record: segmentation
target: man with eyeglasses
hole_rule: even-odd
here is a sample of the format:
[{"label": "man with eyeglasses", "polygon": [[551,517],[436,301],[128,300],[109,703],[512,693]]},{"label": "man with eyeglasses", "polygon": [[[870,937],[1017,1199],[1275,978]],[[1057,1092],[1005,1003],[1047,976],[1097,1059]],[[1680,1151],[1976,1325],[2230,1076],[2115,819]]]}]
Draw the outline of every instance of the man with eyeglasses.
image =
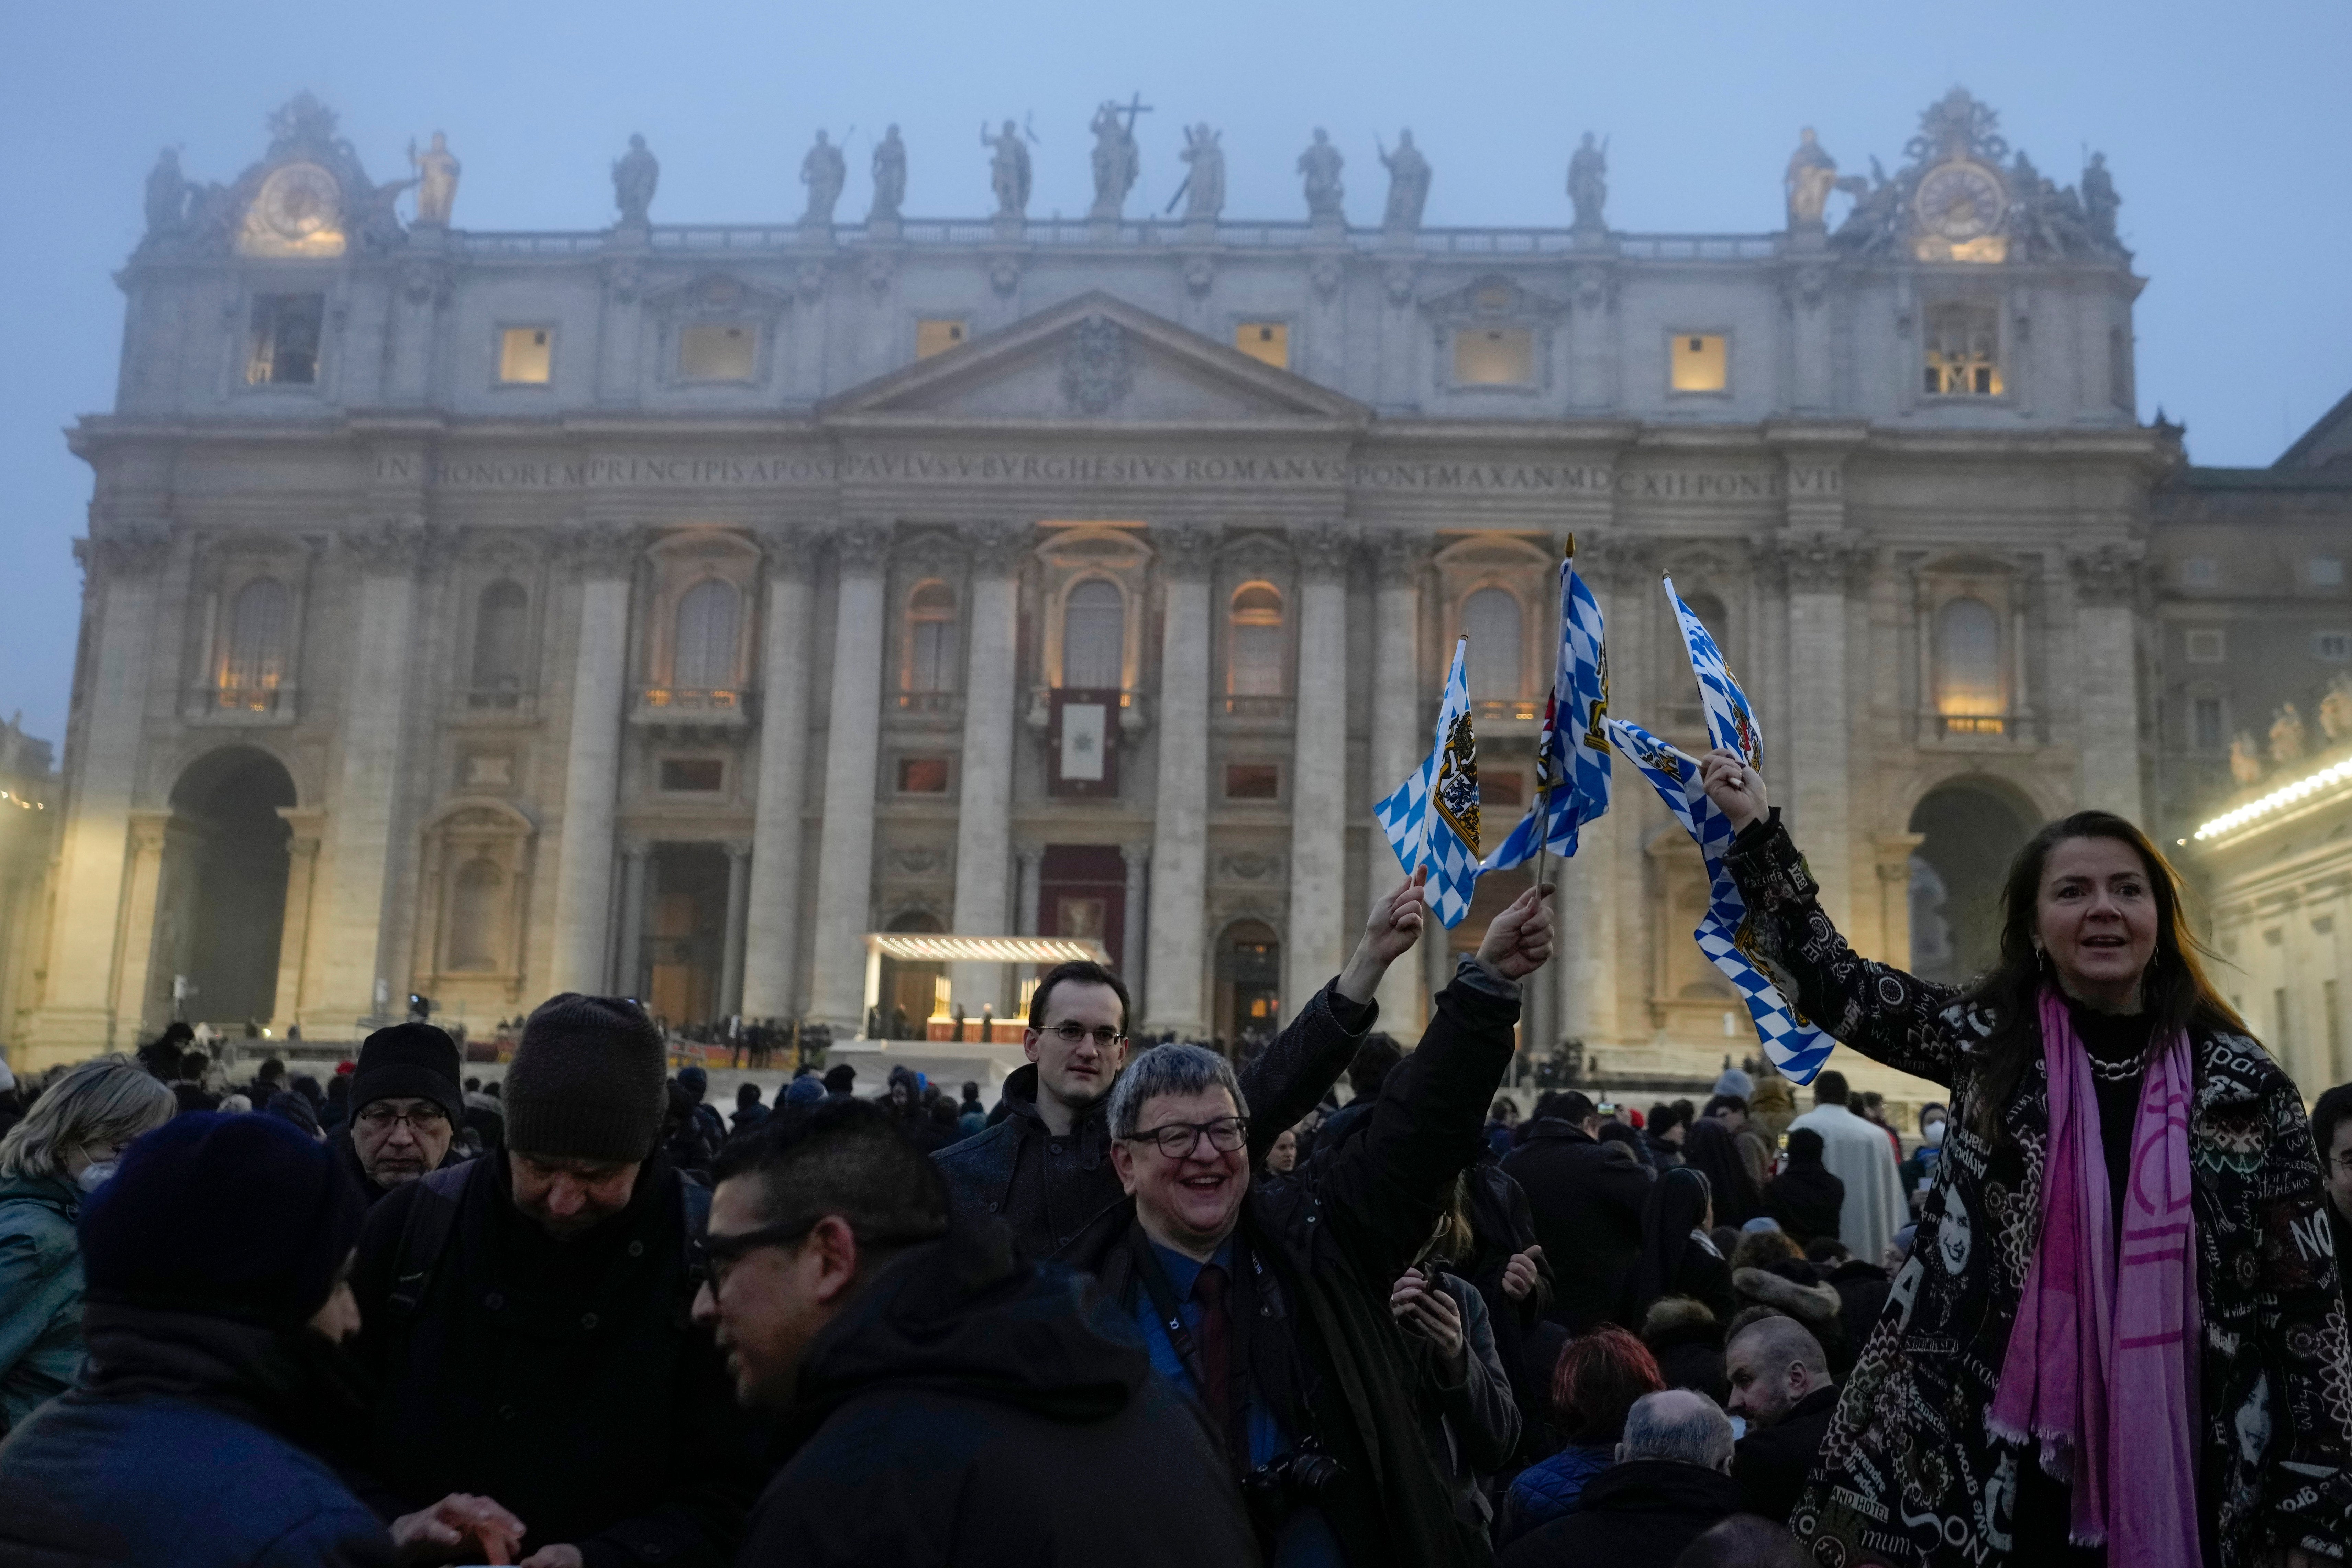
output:
[{"label": "man with eyeglasses", "polygon": [[[938,1158],[958,1218],[992,1214],[1011,1226],[1017,1248],[1032,1258],[1050,1256],[1124,1200],[1110,1155],[1104,1111],[1130,1051],[1129,993],[1117,973],[1098,963],[1076,960],[1050,969],[1033,993],[1024,1047],[1029,1063],[1008,1077],[1001,1092],[1007,1113],[993,1127],[939,1152]],[[1389,965],[1411,947],[1414,935],[1385,928],[1368,931],[1340,973],[1295,1010],[1282,1032],[1243,1069],[1241,1087],[1267,1113],[1286,1112],[1291,1122],[1311,1111],[1318,1096],[1298,1092],[1318,1061],[1336,1052],[1343,1063],[1351,1057],[1377,1016],[1372,995]]]},{"label": "man with eyeglasses", "polygon": [[831,1100],[779,1115],[720,1157],[695,1321],[714,1330],[740,1401],[772,1416],[787,1454],[752,1513],[740,1568],[822,1568],[906,1563],[1106,1563],[1126,1568],[1203,1568],[1256,1561],[1242,1504],[1198,1407],[1176,1392],[1088,1286],[1066,1271],[1018,1259],[1002,1225],[951,1223],[940,1173],[873,1102]]},{"label": "man with eyeglasses", "polygon": [[352,1115],[347,1131],[337,1137],[338,1154],[371,1207],[395,1188],[458,1161],[454,1152],[456,1132],[465,1115],[465,1098],[458,1083],[460,1055],[451,1037],[438,1027],[421,1022],[405,1022],[376,1031],[364,1040],[351,1083]]},{"label": "man with eyeglasses", "polygon": [[[1486,1111],[1513,1056],[1521,981],[1550,955],[1549,888],[1530,889],[1497,916],[1443,994],[1418,1048],[1386,1075],[1357,1133],[1282,1181],[1254,1189],[1251,1171],[1298,1111],[1287,1105],[1255,1107],[1225,1058],[1202,1047],[1172,1044],[1144,1051],[1121,1078],[1108,1112],[1116,1171],[1129,1199],[1055,1258],[1092,1274],[1134,1326],[1160,1373],[1201,1399],[1230,1472],[1241,1479],[1265,1557],[1278,1564],[1381,1568],[1487,1562],[1484,1522],[1462,1510],[1425,1438],[1413,1374],[1392,1313],[1416,1308],[1420,1287],[1391,1290],[1420,1256],[1478,1148]],[[1419,875],[1381,901],[1366,932],[1369,945],[1411,947],[1425,919]],[[1292,1089],[1311,1105],[1347,1067],[1353,1048],[1342,1038]]]}]

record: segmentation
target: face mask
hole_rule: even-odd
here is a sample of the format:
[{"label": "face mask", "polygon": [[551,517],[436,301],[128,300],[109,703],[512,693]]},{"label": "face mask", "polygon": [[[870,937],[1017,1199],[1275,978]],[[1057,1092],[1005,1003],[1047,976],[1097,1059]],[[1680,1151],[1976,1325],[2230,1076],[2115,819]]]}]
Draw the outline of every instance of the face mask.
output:
[{"label": "face mask", "polygon": [[1933,1148],[1939,1147],[1944,1139],[1946,1124],[1943,1121],[1928,1124],[1923,1131],[1922,1136],[1923,1142],[1927,1147]]},{"label": "face mask", "polygon": [[110,1179],[117,1170],[117,1161],[90,1163],[81,1171],[76,1179],[78,1184],[85,1193],[95,1193],[107,1181]]}]

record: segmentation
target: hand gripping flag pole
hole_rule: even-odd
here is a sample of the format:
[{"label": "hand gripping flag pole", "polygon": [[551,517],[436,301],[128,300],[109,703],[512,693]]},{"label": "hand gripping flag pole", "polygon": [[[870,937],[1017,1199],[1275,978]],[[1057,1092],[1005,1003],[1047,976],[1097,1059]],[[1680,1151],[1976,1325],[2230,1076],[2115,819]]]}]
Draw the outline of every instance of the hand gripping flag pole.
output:
[{"label": "hand gripping flag pole", "polygon": [[[1819,1073],[1837,1042],[1795,1010],[1795,984],[1776,970],[1751,930],[1744,899],[1725,863],[1735,829],[1700,785],[1700,762],[1639,727],[1606,717],[1601,722],[1612,744],[1636,766],[1700,848],[1709,879],[1709,900],[1694,936],[1705,956],[1732,983],[1743,1000],[1765,1052],[1779,1071],[1798,1083],[1808,1083]],[[1706,715],[1711,742],[1757,766],[1761,756],[1761,737],[1751,708],[1704,625],[1675,593],[1669,577],[1664,586],[1681,626]]]},{"label": "hand gripping flag pole", "polygon": [[1544,881],[1549,855],[1575,856],[1581,826],[1606,813],[1611,801],[1611,764],[1608,742],[1600,724],[1607,710],[1607,661],[1602,621],[1597,601],[1574,569],[1574,540],[1571,534],[1560,567],[1560,636],[1554,679],[1537,751],[1537,788],[1533,809],[1482,864],[1481,872],[1508,868],[1537,858],[1538,885]]},{"label": "hand gripping flag pole", "polygon": [[1466,686],[1466,636],[1457,640],[1429,755],[1391,796],[1375,804],[1375,817],[1406,873],[1428,867],[1425,900],[1445,927],[1455,927],[1468,912],[1479,870],[1480,823],[1475,732]]}]

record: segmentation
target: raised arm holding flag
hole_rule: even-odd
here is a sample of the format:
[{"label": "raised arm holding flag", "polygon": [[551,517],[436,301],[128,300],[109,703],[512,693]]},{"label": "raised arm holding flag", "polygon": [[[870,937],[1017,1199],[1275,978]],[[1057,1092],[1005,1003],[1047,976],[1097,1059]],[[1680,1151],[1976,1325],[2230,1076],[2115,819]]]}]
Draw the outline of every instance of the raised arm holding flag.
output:
[{"label": "raised arm holding flag", "polygon": [[1391,796],[1375,804],[1375,816],[1406,873],[1427,868],[1426,900],[1443,925],[1452,929],[1467,914],[1480,868],[1480,822],[1475,741],[1465,676],[1466,635],[1457,641],[1429,755]]}]

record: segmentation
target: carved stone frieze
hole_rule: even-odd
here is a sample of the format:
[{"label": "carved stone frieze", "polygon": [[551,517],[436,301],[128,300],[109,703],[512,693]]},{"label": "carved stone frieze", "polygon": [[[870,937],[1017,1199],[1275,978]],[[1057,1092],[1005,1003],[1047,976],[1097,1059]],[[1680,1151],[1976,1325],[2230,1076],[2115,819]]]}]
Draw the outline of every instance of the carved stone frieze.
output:
[{"label": "carved stone frieze", "polygon": [[2075,599],[2081,605],[2095,606],[2128,606],[2137,603],[2148,573],[2143,552],[2126,545],[2110,543],[2087,551],[2070,553],[2067,562],[2074,579]]},{"label": "carved stone frieze", "polygon": [[93,556],[102,574],[110,577],[147,575],[160,569],[169,556],[173,536],[169,526],[131,526],[115,527],[87,541],[76,541],[76,556],[87,565]]},{"label": "carved stone frieze", "polygon": [[1010,297],[1018,288],[1024,268],[1022,260],[1016,254],[999,254],[991,261],[989,273],[992,288],[1001,297]]},{"label": "carved stone frieze", "polygon": [[1384,587],[1408,586],[1416,584],[1433,554],[1430,539],[1413,534],[1390,533],[1369,542],[1368,551],[1374,563],[1378,583]]},{"label": "carved stone frieze", "polygon": [[1343,278],[1343,266],[1338,258],[1327,256],[1317,258],[1311,265],[1309,271],[1310,281],[1317,293],[1328,298],[1337,291]]},{"label": "carved stone frieze", "polygon": [[887,295],[896,279],[898,263],[896,253],[889,250],[874,250],[867,254],[864,262],[864,279],[867,287],[877,298]]},{"label": "carved stone frieze", "polygon": [[816,561],[828,542],[828,533],[821,529],[782,527],[764,528],[755,534],[770,577],[804,582],[811,576]]},{"label": "carved stone frieze", "polygon": [[1654,576],[1659,567],[1658,549],[1653,541],[1620,534],[1580,531],[1577,542],[1577,566],[1579,574],[1592,583],[1616,587],[1638,585]]},{"label": "carved stone frieze", "polygon": [[1618,281],[1615,268],[1596,263],[1588,263],[1576,268],[1571,279],[1572,297],[1577,306],[1589,312],[1614,309],[1617,301]]},{"label": "carved stone frieze", "polygon": [[395,574],[415,572],[425,563],[429,545],[434,542],[433,532],[418,517],[373,517],[340,536],[340,542],[365,572]]},{"label": "carved stone frieze", "polygon": [[1220,879],[1255,882],[1278,881],[1284,878],[1285,858],[1281,854],[1242,851],[1222,857],[1216,865]]},{"label": "carved stone frieze", "polygon": [[877,574],[887,562],[893,534],[887,523],[863,519],[842,527],[833,534],[832,542],[838,567],[844,574]]},{"label": "carved stone frieze", "polygon": [[1161,571],[1172,577],[1193,579],[1205,576],[1218,542],[1214,531],[1200,524],[1180,523],[1154,528],[1151,538]]},{"label": "carved stone frieze", "polygon": [[1341,578],[1345,574],[1353,542],[1345,531],[1331,523],[1318,523],[1292,531],[1291,539],[1304,576],[1309,580],[1330,581]]},{"label": "carved stone frieze", "polygon": [[1412,263],[1391,263],[1384,268],[1384,286],[1391,306],[1402,309],[1412,300],[1418,281],[1418,268]]},{"label": "carved stone frieze", "polygon": [[931,876],[950,868],[952,864],[952,855],[942,849],[926,845],[890,848],[883,856],[887,870],[897,875],[919,878]]},{"label": "carved stone frieze", "polygon": [[606,578],[631,574],[646,542],[644,530],[631,526],[604,523],[577,526],[567,532],[562,541],[565,552],[583,578]]},{"label": "carved stone frieze", "polygon": [[429,304],[446,303],[454,292],[454,273],[445,259],[419,258],[404,262],[401,271],[401,286],[404,296],[411,305],[421,307]]},{"label": "carved stone frieze", "polygon": [[606,287],[615,300],[624,303],[631,303],[638,299],[644,289],[645,275],[643,263],[635,258],[622,257],[607,261],[605,268]]},{"label": "carved stone frieze", "polygon": [[969,550],[974,574],[982,576],[1001,576],[1015,571],[1032,542],[1030,531],[1007,523],[993,522],[970,525],[961,533]]},{"label": "carved stone frieze", "polygon": [[1759,542],[1759,553],[1783,574],[1790,593],[1848,593],[1862,584],[1874,562],[1875,552],[1867,542],[1832,532],[1776,534]]},{"label": "carved stone frieze", "polygon": [[1186,289],[1193,299],[1205,298],[1213,287],[1215,277],[1215,266],[1208,257],[1192,257],[1186,261],[1183,273]]},{"label": "carved stone frieze", "polygon": [[1126,329],[1107,317],[1088,316],[1071,328],[1064,342],[1060,387],[1072,412],[1098,416],[1112,412],[1133,386],[1134,355]]}]

